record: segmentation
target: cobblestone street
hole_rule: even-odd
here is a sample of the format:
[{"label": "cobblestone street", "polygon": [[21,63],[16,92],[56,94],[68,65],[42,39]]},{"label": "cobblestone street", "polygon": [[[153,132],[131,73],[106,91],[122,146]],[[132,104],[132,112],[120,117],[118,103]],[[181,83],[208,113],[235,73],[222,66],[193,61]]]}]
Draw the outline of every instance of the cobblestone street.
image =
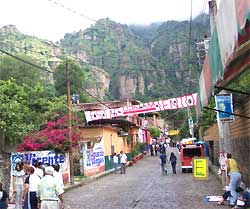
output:
[{"label": "cobblestone street", "polygon": [[[79,188],[67,192],[64,196],[66,206],[72,209],[128,209],[132,208],[141,209],[211,209],[217,208],[216,203],[208,202],[204,199],[208,195],[221,195],[222,191],[221,186],[217,179],[210,173],[208,181],[195,181],[192,177],[192,173],[181,173],[180,161],[177,166],[177,174],[173,176],[170,164],[168,164],[169,176],[162,176],[158,157],[150,157],[149,153],[145,158],[136,163],[133,167],[128,167],[126,171],[126,175],[116,174],[111,174]],[[179,154],[175,148],[169,148],[168,152],[168,156],[171,151],[175,151],[179,161]]]}]

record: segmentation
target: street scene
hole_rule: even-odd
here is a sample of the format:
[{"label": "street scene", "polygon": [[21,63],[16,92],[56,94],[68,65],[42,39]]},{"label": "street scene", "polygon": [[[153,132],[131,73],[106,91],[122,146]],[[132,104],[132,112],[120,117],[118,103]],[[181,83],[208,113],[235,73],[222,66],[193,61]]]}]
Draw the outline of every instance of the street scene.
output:
[{"label": "street scene", "polygon": [[176,154],[178,159],[177,168],[177,174],[173,174],[172,169],[170,164],[167,164],[168,175],[162,175],[159,156],[150,157],[149,154],[133,166],[126,169],[126,174],[111,174],[81,187],[67,192],[64,196],[65,204],[71,208],[84,208],[88,209],[97,208],[103,209],[108,208],[113,209],[128,209],[132,208],[141,209],[184,209],[188,208],[199,209],[210,209],[217,208],[217,202],[208,202],[205,196],[219,196],[222,192],[222,187],[219,181],[210,173],[207,181],[198,181],[194,180],[191,172],[182,173],[180,165],[180,160],[177,148],[169,148],[167,151],[168,158],[173,150]]},{"label": "street scene", "polygon": [[0,209],[172,209],[250,208],[250,0],[152,0],[142,1],[128,0],[124,1],[110,0],[101,1],[63,0],[23,1],[10,0],[1,2],[0,13]]}]

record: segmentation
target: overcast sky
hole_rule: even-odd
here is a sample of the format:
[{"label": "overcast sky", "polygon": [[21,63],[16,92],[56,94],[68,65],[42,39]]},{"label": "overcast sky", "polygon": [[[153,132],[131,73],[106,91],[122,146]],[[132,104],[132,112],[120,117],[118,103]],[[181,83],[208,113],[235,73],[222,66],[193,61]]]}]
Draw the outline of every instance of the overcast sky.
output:
[{"label": "overcast sky", "polygon": [[[189,20],[190,16],[190,12],[191,0],[87,0],[9,0],[1,1],[0,10],[0,27],[9,24],[14,24],[22,32],[30,35],[34,35],[40,38],[56,41],[60,40],[64,35],[65,33],[69,33],[83,29],[95,23],[92,19],[96,20],[108,17],[117,22],[124,24],[149,24],[156,21],[179,20]],[[193,0],[193,15],[194,17],[204,11],[204,3],[208,0]],[[77,11],[77,14],[70,12],[67,8]],[[66,6],[63,8],[53,2]],[[206,5],[206,12],[208,9],[208,5]],[[83,16],[89,17],[89,19]]]}]

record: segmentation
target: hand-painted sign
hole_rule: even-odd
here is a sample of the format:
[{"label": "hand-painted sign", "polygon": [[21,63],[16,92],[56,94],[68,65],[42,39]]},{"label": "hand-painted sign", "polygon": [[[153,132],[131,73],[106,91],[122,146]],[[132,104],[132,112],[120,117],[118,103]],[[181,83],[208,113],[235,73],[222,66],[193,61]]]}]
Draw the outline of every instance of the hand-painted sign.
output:
[{"label": "hand-painted sign", "polygon": [[84,173],[86,176],[90,176],[104,171],[105,170],[105,166],[104,147],[104,143],[102,139],[100,143],[95,143],[94,147],[92,148],[88,148],[85,150],[84,157]]},{"label": "hand-painted sign", "polygon": [[168,110],[183,108],[189,107],[196,106],[197,102],[197,93],[193,93],[195,94],[192,94],[180,97],[163,100],[158,101],[154,102],[150,102],[137,105],[128,106],[112,109],[101,110],[93,111],[85,111],[86,120],[89,122],[90,121],[102,119],[106,119],[118,117],[122,116],[126,116],[136,114],[154,112]]},{"label": "hand-painted sign", "polygon": [[193,164],[192,162],[193,168],[193,178],[197,180],[207,180],[208,178],[208,158],[206,157],[194,157],[193,160]]},{"label": "hand-painted sign", "polygon": [[[16,164],[20,162],[28,162],[32,165],[34,161],[41,162],[43,163],[41,164],[47,164],[47,163],[51,165],[58,164],[60,165],[60,171],[62,174],[64,183],[65,183],[69,182],[70,178],[70,172],[69,155],[67,154],[57,154],[52,150],[48,150],[44,151],[39,151],[15,152],[11,153],[11,158],[10,156],[11,164],[11,178],[13,173],[15,169]],[[11,186],[12,184],[12,177],[11,179]]]}]

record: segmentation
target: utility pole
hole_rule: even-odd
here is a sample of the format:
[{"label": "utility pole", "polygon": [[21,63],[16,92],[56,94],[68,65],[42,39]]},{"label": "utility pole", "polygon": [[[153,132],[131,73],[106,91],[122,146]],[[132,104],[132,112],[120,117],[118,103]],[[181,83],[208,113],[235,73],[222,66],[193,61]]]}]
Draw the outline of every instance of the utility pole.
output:
[{"label": "utility pole", "polygon": [[68,118],[68,123],[69,135],[68,135],[70,143],[69,155],[70,167],[70,184],[73,185],[74,185],[74,174],[73,165],[72,148],[72,128],[71,117],[72,119],[71,112],[71,103],[70,86],[70,82],[69,69],[69,65],[70,64],[66,63],[66,72],[67,90],[67,100]]},{"label": "utility pole", "polygon": [[[217,121],[219,129],[219,147],[220,155],[222,155],[222,159],[220,159],[222,178],[222,185],[225,185],[226,183],[226,177],[227,173],[226,172],[226,167],[224,166],[226,158],[226,154],[228,153],[232,153],[231,138],[231,130],[230,126],[229,121],[221,121],[221,120],[218,115],[218,111],[217,114]],[[219,93],[221,94],[227,94],[227,91],[224,90]],[[221,168],[224,167],[223,169]]]},{"label": "utility pole", "polygon": [[194,138],[194,128],[191,112],[189,107],[187,108],[188,114],[188,121],[190,133],[191,137]]}]

